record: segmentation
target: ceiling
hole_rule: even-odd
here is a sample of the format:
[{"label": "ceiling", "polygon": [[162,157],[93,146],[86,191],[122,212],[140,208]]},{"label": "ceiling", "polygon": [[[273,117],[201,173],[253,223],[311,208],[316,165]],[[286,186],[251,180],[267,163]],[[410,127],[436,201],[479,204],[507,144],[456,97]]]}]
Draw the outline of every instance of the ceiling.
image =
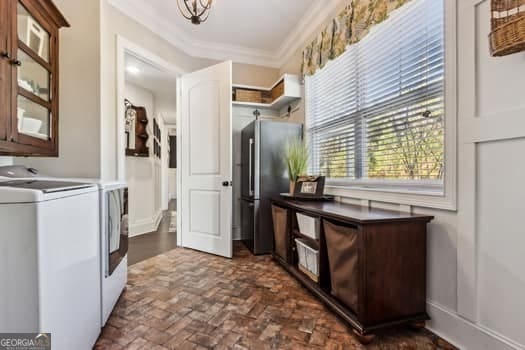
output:
[{"label": "ceiling", "polygon": [[207,21],[198,26],[185,19],[180,15],[175,0],[149,0],[148,3],[156,15],[166,17],[182,30],[198,40],[226,44],[267,51],[277,50],[285,37],[299,21],[314,0],[217,0],[213,2],[211,13]]},{"label": "ceiling", "polygon": [[342,0],[214,0],[209,20],[199,25],[193,25],[179,13],[176,0],[107,0],[115,7],[192,56],[221,60],[232,60],[236,62],[256,64],[279,68],[288,57],[296,51]]}]

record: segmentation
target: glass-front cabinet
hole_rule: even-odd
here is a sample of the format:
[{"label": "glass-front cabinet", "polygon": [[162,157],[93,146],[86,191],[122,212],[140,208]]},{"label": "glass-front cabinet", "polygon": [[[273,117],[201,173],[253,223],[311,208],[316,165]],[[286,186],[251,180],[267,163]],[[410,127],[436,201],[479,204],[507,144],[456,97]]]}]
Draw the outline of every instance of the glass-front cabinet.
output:
[{"label": "glass-front cabinet", "polygon": [[51,0],[0,0],[0,129],[0,155],[37,156],[58,156],[58,33],[61,27],[70,26]]}]

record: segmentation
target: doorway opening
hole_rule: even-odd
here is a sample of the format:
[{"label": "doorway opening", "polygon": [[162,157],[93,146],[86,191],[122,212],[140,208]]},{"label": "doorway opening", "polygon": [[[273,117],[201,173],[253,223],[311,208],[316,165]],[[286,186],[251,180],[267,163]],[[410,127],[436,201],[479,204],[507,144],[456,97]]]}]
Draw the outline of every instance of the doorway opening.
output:
[{"label": "doorway opening", "polygon": [[[117,102],[118,113],[117,130],[118,146],[117,172],[119,180],[127,182],[130,188],[130,221],[134,220],[140,211],[133,208],[134,201],[145,201],[139,194],[133,195],[134,182],[130,174],[139,174],[128,162],[128,158],[136,158],[134,162],[144,165],[140,158],[159,158],[160,172],[147,166],[146,176],[136,176],[135,183],[160,176],[160,193],[153,202],[153,206],[160,202],[165,211],[169,208],[169,199],[176,196],[176,245],[230,258],[232,257],[232,229],[231,225],[232,199],[232,61],[227,61],[188,73],[137,45],[119,36],[117,40]],[[142,72],[140,67],[126,67],[126,60],[138,60],[161,72],[159,78],[170,78],[170,86],[162,90],[169,92],[168,99],[172,106],[172,112],[156,113],[161,116],[153,122],[144,120],[144,125],[126,121],[126,110],[133,107],[132,117],[147,115],[147,108],[140,109],[130,92],[129,85],[145,84],[147,80],[142,78],[134,80],[128,76]],[[130,224],[131,240],[135,236],[156,231],[163,214],[154,211],[152,217]],[[169,149],[168,140],[175,144],[176,168],[171,172],[172,186],[168,186],[170,175],[167,150]],[[150,230],[140,229],[142,224],[149,224]],[[130,147],[129,139],[135,139],[134,148]],[[149,107],[156,112],[162,108]],[[130,242],[130,257],[133,249]],[[166,136],[177,136],[173,140]],[[155,141],[161,145],[155,146]]]},{"label": "doorway opening", "polygon": [[177,226],[177,160],[176,134],[177,112],[177,88],[180,71],[143,49],[119,38],[118,67],[119,145],[118,177],[129,185],[129,227],[130,233],[128,259],[128,264],[131,265],[176,248],[179,240]]}]

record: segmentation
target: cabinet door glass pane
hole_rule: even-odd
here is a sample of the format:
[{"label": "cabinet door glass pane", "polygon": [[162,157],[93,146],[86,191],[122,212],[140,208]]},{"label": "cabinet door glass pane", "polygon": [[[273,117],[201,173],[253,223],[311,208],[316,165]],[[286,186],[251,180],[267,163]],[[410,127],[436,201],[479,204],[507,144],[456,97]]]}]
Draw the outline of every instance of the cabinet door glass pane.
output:
[{"label": "cabinet door glass pane", "polygon": [[49,35],[39,23],[33,18],[22,4],[18,3],[17,12],[17,18],[18,38],[33,50],[37,54],[47,62],[49,62]]},{"label": "cabinet door glass pane", "polygon": [[47,101],[51,99],[50,92],[50,75],[48,71],[23,51],[19,49],[18,52],[18,60],[22,63],[20,67],[18,67],[18,85],[28,91]]},{"label": "cabinet door glass pane", "polygon": [[18,131],[19,133],[45,140],[49,140],[51,131],[50,126],[51,113],[48,109],[28,99],[23,96],[19,95],[18,98],[17,112],[18,122]]}]

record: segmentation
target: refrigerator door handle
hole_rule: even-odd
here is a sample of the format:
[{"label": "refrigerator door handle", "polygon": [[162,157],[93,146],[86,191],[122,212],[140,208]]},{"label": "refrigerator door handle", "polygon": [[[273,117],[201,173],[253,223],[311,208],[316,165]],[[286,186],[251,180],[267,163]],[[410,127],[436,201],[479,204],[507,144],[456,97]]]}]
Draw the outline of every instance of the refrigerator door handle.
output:
[{"label": "refrigerator door handle", "polygon": [[249,166],[248,164],[249,172],[249,195],[252,196],[254,195],[253,184],[253,175],[252,168],[253,162],[252,157],[254,146],[254,140],[255,139],[251,138],[249,140]]}]

